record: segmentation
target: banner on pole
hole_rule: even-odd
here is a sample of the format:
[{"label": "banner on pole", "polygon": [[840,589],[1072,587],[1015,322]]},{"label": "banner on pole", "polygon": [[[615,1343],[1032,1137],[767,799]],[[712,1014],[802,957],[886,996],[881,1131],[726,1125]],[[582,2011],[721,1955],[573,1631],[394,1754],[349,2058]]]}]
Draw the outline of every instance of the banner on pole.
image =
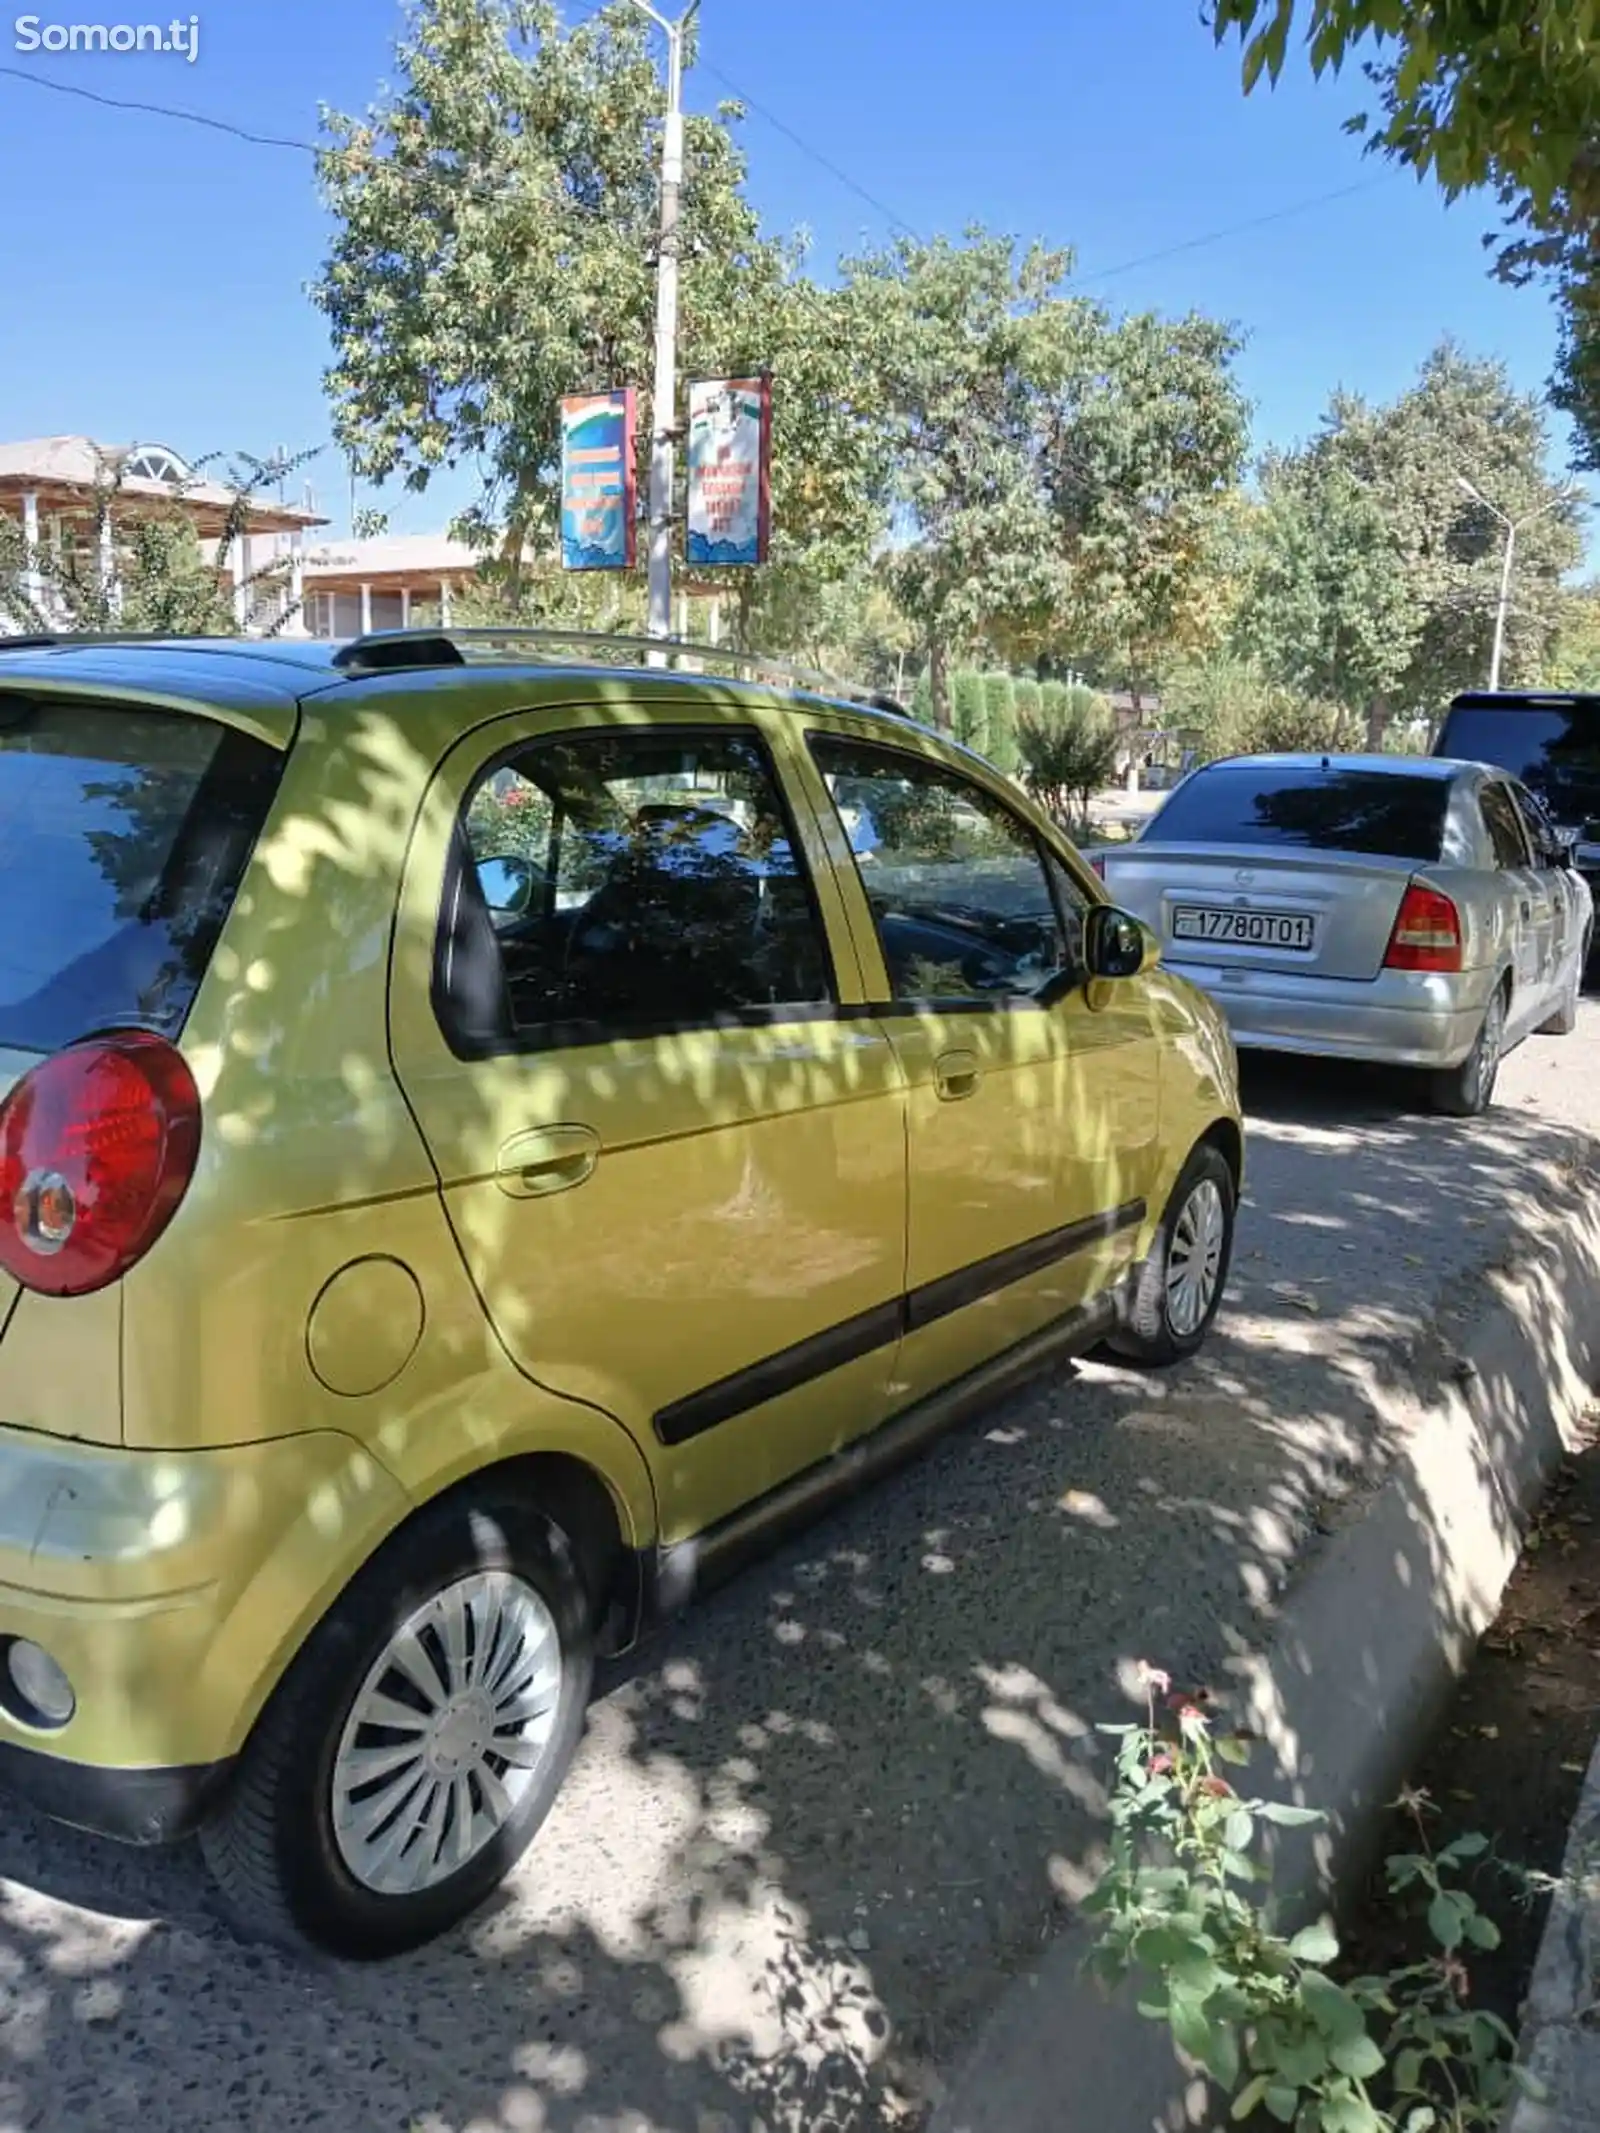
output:
[{"label": "banner on pole", "polygon": [[771,424],[770,379],[756,377],[692,382],[689,387],[687,557],[689,565],[751,567],[766,562],[770,529],[769,477]]},{"label": "banner on pole", "polygon": [[568,570],[625,569],[635,565],[636,544],[635,392],[631,387],[600,394],[569,396],[561,400],[561,546],[563,567]]}]

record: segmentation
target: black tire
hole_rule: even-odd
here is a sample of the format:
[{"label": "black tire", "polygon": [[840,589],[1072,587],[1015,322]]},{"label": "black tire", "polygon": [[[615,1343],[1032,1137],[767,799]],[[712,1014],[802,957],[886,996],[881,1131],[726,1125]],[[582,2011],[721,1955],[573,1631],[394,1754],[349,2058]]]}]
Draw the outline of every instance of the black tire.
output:
[{"label": "black tire", "polygon": [[1431,1107],[1441,1115],[1467,1118],[1481,1115],[1490,1108],[1504,1051],[1505,1024],[1509,1003],[1508,986],[1502,983],[1494,995],[1471,1051],[1457,1067],[1432,1073],[1427,1079]]},{"label": "black tire", "polygon": [[1537,1033],[1541,1035],[1563,1036],[1573,1034],[1577,1027],[1583,987],[1592,944],[1590,937],[1586,935],[1581,952],[1575,962],[1571,985],[1556,1013],[1540,1026]]},{"label": "black tire", "polygon": [[[1200,1144],[1191,1155],[1170,1196],[1150,1252],[1138,1272],[1124,1321],[1107,1343],[1116,1355],[1143,1368],[1164,1368],[1182,1361],[1198,1351],[1208,1334],[1224,1295],[1233,1246],[1237,1203],[1237,1183],[1232,1168],[1218,1147],[1209,1142]],[[1167,1277],[1185,1213],[1205,1188],[1213,1188],[1220,1201],[1222,1233],[1213,1284],[1199,1321],[1191,1327],[1173,1323],[1174,1298]]]},{"label": "black tire", "polygon": [[[457,1493],[408,1521],[357,1576],[307,1641],[258,1719],[221,1807],[200,1831],[202,1850],[234,1924],[246,1935],[362,1961],[394,1955],[434,1938],[474,1910],[501,1881],[529,1844],[556,1797],[582,1733],[593,1667],[594,1607],[568,1536],[515,1491],[503,1488],[476,1495]],[[482,1571],[506,1571],[534,1589],[555,1624],[561,1661],[554,1720],[540,1765],[507,1821],[463,1866],[418,1894],[379,1894],[356,1878],[342,1857],[333,1812],[333,1766],[354,1700],[400,1626],[433,1596]]]}]

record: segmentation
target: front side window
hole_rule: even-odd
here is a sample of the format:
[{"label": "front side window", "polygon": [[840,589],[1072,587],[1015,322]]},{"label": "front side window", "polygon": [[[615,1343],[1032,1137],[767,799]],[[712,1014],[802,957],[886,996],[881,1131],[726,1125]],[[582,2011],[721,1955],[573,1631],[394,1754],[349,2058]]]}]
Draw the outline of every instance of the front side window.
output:
[{"label": "front side window", "polygon": [[991,999],[1033,995],[1058,974],[1081,967],[1082,920],[1087,901],[1062,867],[1054,889],[1042,847],[1026,824],[986,790],[940,764],[890,748],[819,734],[809,743],[852,848],[874,920],[896,1001]]},{"label": "front side window", "polygon": [[464,854],[492,931],[506,1035],[514,1043],[574,1041],[827,1006],[834,996],[827,945],[782,796],[763,746],[754,734],[676,732],[642,727],[532,742],[480,779],[469,797],[462,820]]}]

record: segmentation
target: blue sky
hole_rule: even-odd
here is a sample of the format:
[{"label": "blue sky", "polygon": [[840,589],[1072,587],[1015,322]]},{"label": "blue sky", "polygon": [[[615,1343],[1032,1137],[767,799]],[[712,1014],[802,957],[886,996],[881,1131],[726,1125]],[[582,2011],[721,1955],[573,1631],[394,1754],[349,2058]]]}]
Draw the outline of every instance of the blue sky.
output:
[{"label": "blue sky", "polygon": [[[1241,96],[1236,56],[1214,51],[1193,0],[1015,0],[990,12],[933,0],[703,0],[702,68],[689,78],[690,103],[707,107],[737,86],[922,235],[982,223],[1073,247],[1084,287],[1124,308],[1204,309],[1238,323],[1250,339],[1241,368],[1261,444],[1305,435],[1336,384],[1383,398],[1401,389],[1442,332],[1504,360],[1521,386],[1541,388],[1555,353],[1551,309],[1538,292],[1502,290],[1488,276],[1481,241],[1493,218],[1487,201],[1444,207],[1435,191],[1366,158],[1340,128],[1360,83],[1317,84],[1293,61],[1276,93]],[[304,296],[328,235],[304,155],[55,94],[0,73],[0,195],[8,200],[0,371],[0,438],[83,430],[106,440],[161,440],[185,452],[325,445],[331,431],[319,381],[327,349],[321,320]],[[400,10],[387,0],[181,0],[199,8],[198,56],[18,53],[7,13],[0,63],[106,95],[181,105],[268,134],[314,138],[319,103],[364,108],[388,71]],[[885,219],[760,114],[744,125],[752,193],[768,226],[809,228],[819,264],[891,233]],[[167,0],[19,1],[46,23],[163,19]],[[396,531],[438,527],[471,496],[464,478],[419,497],[362,497],[391,507]],[[349,488],[331,449],[308,470],[320,504],[343,531]]]}]

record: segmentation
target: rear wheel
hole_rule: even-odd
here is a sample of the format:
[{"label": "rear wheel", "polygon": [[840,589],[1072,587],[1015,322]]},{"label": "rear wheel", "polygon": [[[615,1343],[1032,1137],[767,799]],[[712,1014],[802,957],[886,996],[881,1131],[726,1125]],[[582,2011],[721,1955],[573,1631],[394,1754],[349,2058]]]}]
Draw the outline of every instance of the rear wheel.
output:
[{"label": "rear wheel", "polygon": [[1480,1115],[1490,1107],[1504,1049],[1508,1001],[1506,987],[1502,985],[1495,992],[1471,1051],[1456,1068],[1434,1072],[1429,1078],[1429,1090],[1432,1107],[1442,1115],[1464,1117]]},{"label": "rear wheel", "polygon": [[236,1923],[247,1933],[362,1960],[397,1953],[438,1935],[478,1906],[517,1861],[552,1805],[581,1733],[592,1667],[592,1608],[568,1536],[512,1491],[443,1502],[403,1528],[342,1596],[309,1641],[257,1722],[222,1810],[201,1832],[202,1848]]},{"label": "rear wheel", "polygon": [[1151,1250],[1140,1271],[1124,1324],[1110,1338],[1109,1345],[1118,1356],[1145,1367],[1167,1367],[1195,1353],[1204,1341],[1221,1302],[1231,1256],[1238,1193],[1232,1169],[1219,1149],[1207,1142],[1193,1152],[1170,1197]]}]

